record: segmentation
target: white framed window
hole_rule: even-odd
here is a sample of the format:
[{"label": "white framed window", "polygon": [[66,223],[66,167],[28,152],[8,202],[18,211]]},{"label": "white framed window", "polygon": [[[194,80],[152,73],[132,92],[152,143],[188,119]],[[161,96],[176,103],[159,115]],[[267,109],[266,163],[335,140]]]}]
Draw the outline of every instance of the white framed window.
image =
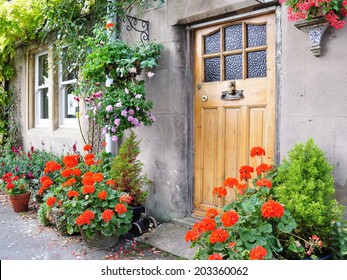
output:
[{"label": "white framed window", "polygon": [[76,114],[78,106],[78,102],[74,99],[75,97],[73,94],[74,85],[76,84],[77,80],[77,73],[76,69],[72,67],[61,59],[59,65],[59,114],[60,126],[73,127],[77,127],[78,125]]},{"label": "white framed window", "polygon": [[49,121],[49,78],[48,73],[49,75],[48,58],[48,52],[44,51],[35,55],[35,127],[48,127]]}]

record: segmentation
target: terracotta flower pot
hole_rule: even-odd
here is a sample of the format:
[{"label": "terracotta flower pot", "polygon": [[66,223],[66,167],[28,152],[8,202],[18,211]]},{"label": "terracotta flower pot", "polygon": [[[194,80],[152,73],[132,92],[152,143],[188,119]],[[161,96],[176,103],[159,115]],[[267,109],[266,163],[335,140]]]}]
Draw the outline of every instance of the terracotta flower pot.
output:
[{"label": "terracotta flower pot", "polygon": [[27,193],[15,195],[10,195],[10,200],[12,204],[14,212],[18,213],[21,212],[27,212],[28,210],[28,206],[31,194],[31,192],[27,192]]}]

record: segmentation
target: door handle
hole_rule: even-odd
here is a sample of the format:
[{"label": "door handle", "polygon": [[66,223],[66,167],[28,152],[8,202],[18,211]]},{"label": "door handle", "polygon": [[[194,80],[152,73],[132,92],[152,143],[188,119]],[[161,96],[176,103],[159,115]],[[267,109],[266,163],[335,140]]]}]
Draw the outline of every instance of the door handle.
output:
[{"label": "door handle", "polygon": [[202,102],[206,102],[208,100],[208,96],[207,95],[203,95],[201,98]]}]

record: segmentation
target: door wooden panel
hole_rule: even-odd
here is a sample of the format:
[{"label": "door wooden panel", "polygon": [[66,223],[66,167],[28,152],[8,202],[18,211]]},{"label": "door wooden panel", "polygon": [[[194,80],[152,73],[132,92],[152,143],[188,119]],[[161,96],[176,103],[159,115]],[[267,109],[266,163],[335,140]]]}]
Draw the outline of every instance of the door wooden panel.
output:
[{"label": "door wooden panel", "polygon": [[[230,177],[239,178],[238,170],[242,165],[255,163],[248,153],[253,146],[261,146],[266,149],[267,156],[273,159],[274,151],[275,126],[275,20],[273,13],[226,24],[204,28],[195,31],[194,116],[194,149],[195,155],[194,172],[194,214],[201,215],[211,207],[219,208],[236,198],[230,193],[224,200],[212,196],[212,189],[217,186],[221,186],[225,178]],[[244,98],[232,101],[221,99],[222,92],[229,90],[242,90]],[[235,87],[231,87],[230,81],[235,82]]]}]

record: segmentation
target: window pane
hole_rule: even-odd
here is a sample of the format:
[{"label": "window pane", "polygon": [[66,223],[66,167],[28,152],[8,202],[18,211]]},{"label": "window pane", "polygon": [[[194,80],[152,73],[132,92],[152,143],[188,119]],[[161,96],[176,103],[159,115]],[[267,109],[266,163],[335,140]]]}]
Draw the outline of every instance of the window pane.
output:
[{"label": "window pane", "polygon": [[67,64],[69,63],[63,62],[62,63],[62,80],[63,82],[73,80],[77,78],[77,72],[75,67],[70,65]]},{"label": "window pane", "polygon": [[40,91],[40,97],[39,95],[40,101],[40,119],[47,119],[49,118],[48,109],[48,88],[38,90]]},{"label": "window pane", "polygon": [[248,78],[265,77],[266,77],[267,67],[266,55],[266,51],[258,51],[256,52],[252,52],[248,53],[247,57],[248,69]]},{"label": "window pane", "polygon": [[74,100],[74,96],[75,97],[72,93],[73,93],[73,87],[70,83],[70,85],[65,85],[64,88],[65,97],[64,95],[65,105],[65,118],[76,118],[76,109],[78,105],[78,102]]},{"label": "window pane", "polygon": [[39,56],[38,64],[38,76],[39,86],[44,85],[47,83],[48,79],[48,54],[43,55]]},{"label": "window pane", "polygon": [[225,56],[225,80],[231,80],[238,79],[242,79],[242,57],[243,56],[240,54],[235,55]]},{"label": "window pane", "polygon": [[247,25],[247,46],[250,47],[262,46],[266,45],[266,25]]},{"label": "window pane", "polygon": [[220,52],[220,33],[219,31],[215,33],[205,37],[204,40],[205,50],[205,54],[209,54],[216,53]]},{"label": "window pane", "polygon": [[205,74],[205,82],[209,82],[220,81],[220,58],[218,57],[214,58],[209,58],[205,59],[205,64],[204,68]]},{"label": "window pane", "polygon": [[242,25],[240,24],[236,24],[238,25],[233,25],[226,28],[225,27],[224,33],[225,31],[225,51],[235,50],[238,49],[242,49]]}]

